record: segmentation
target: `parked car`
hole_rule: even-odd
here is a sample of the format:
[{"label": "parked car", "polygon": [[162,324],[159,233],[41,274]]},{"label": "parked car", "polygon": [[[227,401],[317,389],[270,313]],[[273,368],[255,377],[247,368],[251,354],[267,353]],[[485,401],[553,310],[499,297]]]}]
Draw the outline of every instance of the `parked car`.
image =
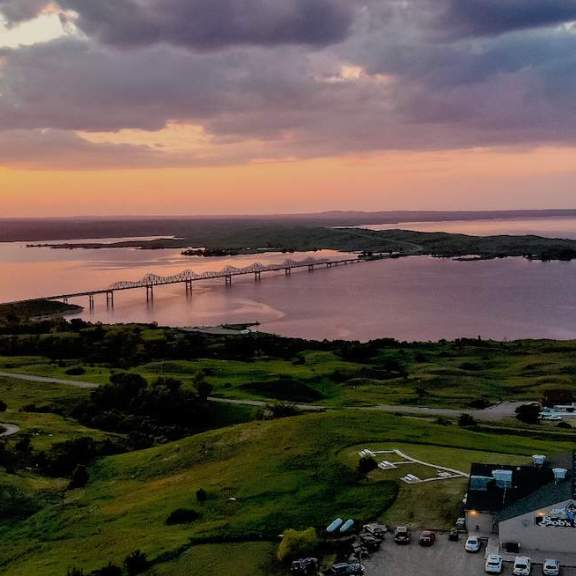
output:
[{"label": "parked car", "polygon": [[326,572],[326,576],[364,576],[365,572],[365,569],[363,565],[359,563],[336,563]]},{"label": "parked car", "polygon": [[400,526],[395,529],[394,539],[395,543],[400,544],[409,544],[411,540],[411,534],[407,526]]},{"label": "parked car", "polygon": [[419,543],[422,546],[431,546],[435,543],[436,539],[436,536],[434,532],[430,531],[424,531],[420,534]]},{"label": "parked car", "polygon": [[360,536],[360,540],[363,546],[367,548],[368,550],[372,552],[376,551],[380,548],[381,544],[381,540],[376,538],[369,534],[362,533]]},{"label": "parked car", "polygon": [[546,559],[543,564],[543,574],[546,576],[559,576],[560,572],[560,561],[553,559]]},{"label": "parked car", "polygon": [[501,556],[497,554],[489,554],[486,559],[485,566],[485,572],[488,574],[501,574],[503,569],[503,560]]},{"label": "parked car", "polygon": [[290,570],[291,574],[298,576],[317,576],[319,567],[319,562],[317,558],[303,558],[292,562]]},{"label": "parked car", "polygon": [[389,528],[385,525],[376,523],[371,523],[363,526],[363,532],[368,533],[378,539],[383,540]]},{"label": "parked car", "polygon": [[517,556],[514,561],[513,574],[515,576],[529,576],[531,572],[531,562],[530,558],[523,556]]},{"label": "parked car", "polygon": [[448,535],[448,539],[451,541],[459,541],[459,533],[457,529],[456,528],[452,528],[454,529],[451,529]]},{"label": "parked car", "polygon": [[476,536],[469,536],[467,539],[465,544],[465,548],[466,552],[475,553],[479,552],[481,548],[481,543],[480,539]]}]

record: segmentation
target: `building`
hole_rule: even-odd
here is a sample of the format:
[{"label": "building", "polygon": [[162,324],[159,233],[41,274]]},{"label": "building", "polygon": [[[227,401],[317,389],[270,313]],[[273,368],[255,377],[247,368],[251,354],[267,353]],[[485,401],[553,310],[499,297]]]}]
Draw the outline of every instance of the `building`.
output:
[{"label": "building", "polygon": [[512,551],[518,547],[524,550],[565,553],[576,552],[576,453],[571,452],[548,459],[543,456],[534,456],[532,465],[509,466],[482,464],[472,464],[465,507],[466,525],[469,532],[486,536],[496,534],[503,549]]}]

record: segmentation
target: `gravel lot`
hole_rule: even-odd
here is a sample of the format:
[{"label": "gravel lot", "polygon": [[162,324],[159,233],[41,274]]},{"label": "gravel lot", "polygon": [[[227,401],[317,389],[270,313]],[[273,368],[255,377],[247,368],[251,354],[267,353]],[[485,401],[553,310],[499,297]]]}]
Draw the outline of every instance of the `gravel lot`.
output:
[{"label": "gravel lot", "polygon": [[[418,533],[413,533],[412,544],[405,546],[396,545],[389,534],[379,551],[366,560],[367,576],[484,576],[485,549],[475,554],[465,552],[464,547],[465,538],[461,538],[460,542],[449,542],[446,534],[438,534],[436,543],[431,548],[423,548],[417,544]],[[562,576],[576,576],[576,568],[565,568],[561,571]],[[503,576],[512,576],[512,563],[505,563]],[[542,576],[542,570],[540,565],[533,565],[532,576]]]}]

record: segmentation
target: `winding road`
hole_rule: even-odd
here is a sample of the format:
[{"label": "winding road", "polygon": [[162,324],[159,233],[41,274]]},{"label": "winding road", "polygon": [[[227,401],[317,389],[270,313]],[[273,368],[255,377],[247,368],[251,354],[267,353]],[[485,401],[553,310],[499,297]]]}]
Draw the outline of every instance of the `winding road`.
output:
[{"label": "winding road", "polygon": [[[348,410],[378,410],[390,413],[437,417],[446,417],[457,418],[464,412],[481,421],[496,421],[506,418],[514,417],[516,408],[526,402],[503,402],[486,409],[457,409],[396,405],[384,405],[378,404],[367,406],[345,406],[341,408],[333,408],[310,404],[295,404],[296,408],[305,412],[318,412],[341,409]],[[0,371],[0,376],[13,379],[38,383],[51,383],[71,386],[84,389],[92,389],[97,388],[98,384],[81,381],[39,376],[27,374]],[[213,397],[209,397],[210,402],[259,407],[264,407],[275,400],[245,400]]]}]

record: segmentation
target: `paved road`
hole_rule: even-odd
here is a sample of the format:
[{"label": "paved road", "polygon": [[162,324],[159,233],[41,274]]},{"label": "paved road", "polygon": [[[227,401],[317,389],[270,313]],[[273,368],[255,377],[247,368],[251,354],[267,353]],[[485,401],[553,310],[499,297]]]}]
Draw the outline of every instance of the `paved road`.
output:
[{"label": "paved road", "polygon": [[[411,415],[457,417],[466,412],[478,420],[485,421],[495,421],[515,416],[515,409],[523,402],[504,402],[483,410],[474,410],[438,408],[433,408],[414,406],[390,405],[379,405],[356,407],[344,407],[344,409],[379,410],[387,412]],[[81,381],[38,376],[27,374],[0,371],[0,377],[6,377],[19,380],[41,383],[52,383],[72,386],[85,389],[92,389],[98,387],[98,384]],[[208,399],[213,402],[248,406],[263,407],[275,400],[243,400],[212,397]],[[322,412],[330,409],[323,406],[307,404],[297,404],[296,407],[300,410],[308,412]]]},{"label": "paved road", "polygon": [[14,424],[0,423],[0,428],[4,430],[0,432],[0,437],[6,437],[11,436],[19,432],[20,431],[20,427]]},{"label": "paved road", "polygon": [[85,389],[92,389],[98,387],[98,384],[91,383],[83,381],[79,381],[64,379],[60,379],[49,377],[45,377],[27,374],[0,371],[0,377],[5,377],[18,380],[41,383],[51,383],[67,385]]},{"label": "paved road", "polygon": [[477,409],[456,409],[432,408],[416,406],[378,405],[363,408],[363,409],[378,410],[402,414],[433,416],[458,417],[463,413],[469,414],[478,420],[487,421],[495,421],[515,416],[515,408],[527,402],[503,402],[489,408],[481,410]]}]

